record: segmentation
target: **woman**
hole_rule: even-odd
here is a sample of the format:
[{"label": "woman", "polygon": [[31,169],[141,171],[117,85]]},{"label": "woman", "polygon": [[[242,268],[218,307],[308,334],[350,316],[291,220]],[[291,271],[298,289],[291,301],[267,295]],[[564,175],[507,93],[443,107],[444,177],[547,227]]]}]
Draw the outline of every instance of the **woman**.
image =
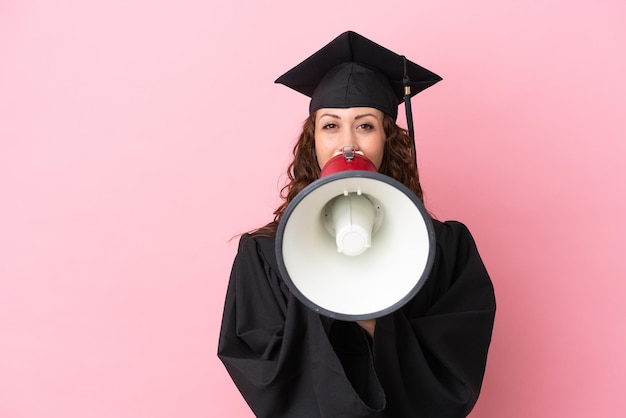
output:
[{"label": "woman", "polygon": [[493,287],[468,229],[460,223],[433,221],[437,239],[435,260],[429,277],[417,295],[399,309],[379,318],[353,322],[334,320],[319,315],[295,298],[280,276],[274,247],[277,226],[288,205],[303,188],[318,178],[325,163],[345,146],[350,146],[372,161],[379,171],[403,183],[421,200],[422,194],[416,167],[413,141],[409,133],[396,125],[397,109],[408,84],[413,90],[408,97],[441,80],[435,74],[352,32],[346,32],[276,81],[311,97],[310,113],[294,150],[294,159],[289,169],[289,182],[285,188],[285,202],[275,211],[275,221],[241,238],[230,279],[218,349],[218,355],[251,408],[258,417],[439,417],[466,417],[477,400],[483,377],[495,312]]}]

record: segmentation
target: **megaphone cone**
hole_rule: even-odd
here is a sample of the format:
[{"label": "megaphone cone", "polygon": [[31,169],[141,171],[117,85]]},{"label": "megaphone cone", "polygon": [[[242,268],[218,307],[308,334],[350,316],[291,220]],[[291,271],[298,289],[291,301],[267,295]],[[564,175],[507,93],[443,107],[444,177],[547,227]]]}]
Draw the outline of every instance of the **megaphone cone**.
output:
[{"label": "megaphone cone", "polygon": [[318,313],[333,318],[352,321],[376,318],[398,309],[415,296],[428,276],[434,260],[435,236],[432,222],[421,201],[405,186],[394,179],[371,170],[370,165],[361,166],[362,159],[371,164],[365,157],[354,154],[359,170],[349,168],[343,171],[327,170],[328,162],[322,173],[322,177],[305,187],[289,204],[280,220],[276,237],[276,251],[279,270],[290,291],[304,304]]}]

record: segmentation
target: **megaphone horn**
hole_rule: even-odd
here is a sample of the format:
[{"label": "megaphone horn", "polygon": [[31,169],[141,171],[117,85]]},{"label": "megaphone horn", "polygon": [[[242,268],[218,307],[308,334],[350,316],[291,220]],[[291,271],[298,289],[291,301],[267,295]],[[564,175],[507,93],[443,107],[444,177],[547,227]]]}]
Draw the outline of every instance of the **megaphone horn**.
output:
[{"label": "megaphone horn", "polygon": [[280,274],[292,293],[304,304],[318,313],[333,318],[352,321],[376,318],[398,309],[410,300],[419,290],[428,276],[434,260],[435,236],[432,222],[421,201],[405,186],[391,177],[378,173],[372,162],[352,149],[332,157],[323,168],[319,179],[306,186],[288,205],[279,223],[276,238],[276,253]]}]

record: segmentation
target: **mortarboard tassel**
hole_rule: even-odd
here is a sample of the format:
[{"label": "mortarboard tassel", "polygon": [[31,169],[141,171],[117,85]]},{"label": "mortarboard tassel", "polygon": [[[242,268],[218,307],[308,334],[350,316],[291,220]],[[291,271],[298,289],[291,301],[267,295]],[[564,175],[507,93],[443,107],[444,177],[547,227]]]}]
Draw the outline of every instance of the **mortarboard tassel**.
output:
[{"label": "mortarboard tassel", "polygon": [[402,56],[404,67],[403,86],[404,84],[404,102],[405,106],[406,116],[408,131],[411,141],[412,152],[414,157],[416,170],[417,168],[417,164],[416,147],[415,142],[413,120],[412,116],[411,99],[411,94],[410,79],[407,72],[407,61],[405,56]]}]

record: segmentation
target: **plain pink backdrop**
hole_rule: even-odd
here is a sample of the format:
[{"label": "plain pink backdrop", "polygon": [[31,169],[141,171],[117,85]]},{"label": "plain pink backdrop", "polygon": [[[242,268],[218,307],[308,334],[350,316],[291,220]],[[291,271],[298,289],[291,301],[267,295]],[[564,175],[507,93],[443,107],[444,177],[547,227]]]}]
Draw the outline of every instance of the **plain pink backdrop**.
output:
[{"label": "plain pink backdrop", "polygon": [[290,1],[209,2],[201,1],[0,1],[0,418],[91,418],[252,417],[215,354],[223,300],[237,240],[230,237],[270,220],[293,144],[307,110],[308,100],[272,80],[345,30],[354,30],[443,75],[444,81],[413,99],[421,173],[429,209],[442,219],[460,219],[471,228],[495,284],[499,307],[483,391],[472,418],[626,417],[626,314],[625,213],[626,67],[626,4],[622,1],[437,1],[375,2],[323,0],[306,4]]}]

